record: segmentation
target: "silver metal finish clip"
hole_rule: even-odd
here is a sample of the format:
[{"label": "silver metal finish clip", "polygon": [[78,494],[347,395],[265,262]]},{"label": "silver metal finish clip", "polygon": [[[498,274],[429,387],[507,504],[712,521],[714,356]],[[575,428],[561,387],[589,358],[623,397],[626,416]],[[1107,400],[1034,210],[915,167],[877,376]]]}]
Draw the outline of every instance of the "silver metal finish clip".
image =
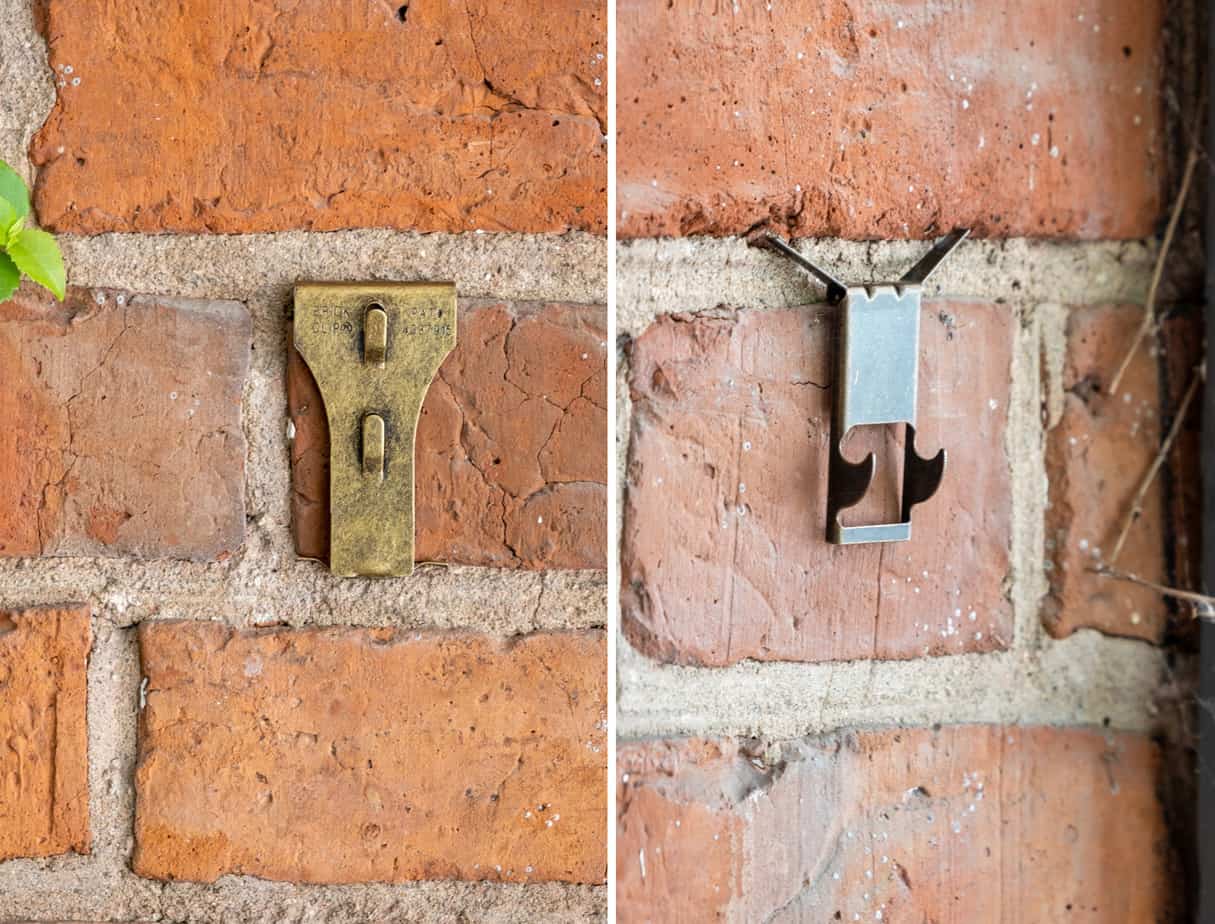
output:
[{"label": "silver metal finish clip", "polygon": [[[911,507],[932,498],[941,483],[947,458],[944,448],[929,460],[921,457],[915,448],[921,284],[968,234],[968,229],[956,229],[944,237],[897,283],[849,287],[802,255],[787,243],[770,233],[764,242],[797,263],[827,287],[828,301],[840,305],[838,354],[828,476],[827,539],[834,544],[905,541],[911,538]],[[906,424],[900,522],[896,523],[846,526],[839,521],[842,512],[863,500],[875,475],[876,457],[871,451],[860,463],[849,462],[842,454],[842,442],[854,426],[896,424]]]}]

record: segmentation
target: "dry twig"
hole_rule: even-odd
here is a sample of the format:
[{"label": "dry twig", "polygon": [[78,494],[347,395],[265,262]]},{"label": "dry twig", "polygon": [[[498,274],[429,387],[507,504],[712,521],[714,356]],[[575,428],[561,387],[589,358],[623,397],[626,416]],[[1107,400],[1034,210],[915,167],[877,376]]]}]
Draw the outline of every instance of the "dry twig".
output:
[{"label": "dry twig", "polygon": [[1130,531],[1132,525],[1142,513],[1143,502],[1151,485],[1155,479],[1182,427],[1190,405],[1197,392],[1199,384],[1205,380],[1205,362],[1198,366],[1179,406],[1172,425],[1152,463],[1137,489],[1131,508],[1127,513],[1109,559],[1111,564],[1116,562]]},{"label": "dry twig", "polygon": [[1129,365],[1154,323],[1156,299],[1165,263],[1180,221],[1188,194],[1197,166],[1203,158],[1196,131],[1187,159],[1180,189],[1172,211],[1155,265],[1146,300],[1143,319],[1134,339],[1111,381],[1109,392],[1112,396],[1117,393],[1121,380]]},{"label": "dry twig", "polygon": [[1194,604],[1196,616],[1209,619],[1215,618],[1215,597],[1195,592],[1168,587],[1104,565],[1099,565],[1090,569],[1093,573],[1118,580],[1126,581],[1149,588],[1164,596],[1186,601]]}]

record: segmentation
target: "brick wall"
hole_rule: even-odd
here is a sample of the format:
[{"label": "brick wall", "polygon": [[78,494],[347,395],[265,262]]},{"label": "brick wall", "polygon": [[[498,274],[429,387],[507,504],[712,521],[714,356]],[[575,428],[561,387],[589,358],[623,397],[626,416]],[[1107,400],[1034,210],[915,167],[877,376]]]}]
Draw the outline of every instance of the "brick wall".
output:
[{"label": "brick wall", "polygon": [[[1176,413],[1202,341],[1189,298],[1194,237],[1188,221],[1162,296],[1168,315],[1113,394],[1110,379],[1140,317],[1176,172],[1178,119],[1194,101],[1177,83],[1175,8],[1159,0],[929,6],[909,1],[619,4],[617,539],[608,536],[606,246],[606,7],[599,2],[254,4],[212,0],[168,7],[143,0],[0,0],[0,154],[33,182],[38,221],[59,236],[73,285],[62,304],[26,287],[0,313],[0,917],[0,921],[305,920],[564,922],[606,916],[607,558],[619,555],[617,895],[619,920],[1183,920],[1186,910],[1184,823],[1170,805],[1189,772],[1181,736],[1192,616],[1144,586],[1103,576],[1127,504]],[[289,352],[292,284],[315,279],[454,279],[460,295],[460,340],[427,398],[418,434],[418,570],[410,580],[339,580],[325,570],[326,444],[313,383]],[[800,271],[745,241],[757,227],[785,233],[849,282],[895,279],[954,223],[977,232],[926,287],[921,327],[921,449],[951,452],[942,493],[917,510],[914,542],[882,549],[829,547],[822,534],[834,312]],[[1194,419],[1189,419],[1116,564],[1146,581],[1194,587]],[[875,442],[885,472],[897,447]]]},{"label": "brick wall", "polygon": [[[1184,245],[1170,275],[1169,319],[1135,357],[1117,394],[1110,381],[1138,326],[1171,184],[1164,3],[961,4],[945,8],[909,2],[709,4],[620,0],[619,202],[619,254],[620,688],[616,788],[619,921],[1183,920],[1186,903],[1184,828],[1170,828],[1169,794],[1188,771],[1169,744],[1181,717],[1160,690],[1184,688],[1192,615],[1146,588],[1093,573],[1110,559],[1122,518],[1169,425],[1196,361],[1193,311],[1184,301]],[[831,547],[824,539],[834,314],[821,289],[780,257],[747,246],[745,235],[760,227],[803,239],[802,250],[849,283],[893,281],[912,265],[934,237],[958,223],[976,231],[924,290],[917,445],[924,456],[946,447],[950,459],[940,494],[915,510],[913,541],[893,546]],[[1187,486],[1174,454],[1114,564],[1151,582],[1193,587]],[[878,438],[878,506],[888,503],[898,447]]]},{"label": "brick wall", "polygon": [[[606,8],[601,2],[252,4],[207,0],[171,8],[135,0],[86,4],[2,0],[0,155],[33,181],[37,219],[61,240],[72,286],[62,305],[28,287],[0,308],[0,792],[0,919],[74,922],[312,920],[561,921],[602,919],[605,909],[607,795],[605,154]],[[406,580],[338,579],[313,559],[323,550],[328,481],[314,385],[289,354],[291,289],[298,280],[454,280],[460,299],[459,343],[430,392],[418,434],[418,571]]]}]

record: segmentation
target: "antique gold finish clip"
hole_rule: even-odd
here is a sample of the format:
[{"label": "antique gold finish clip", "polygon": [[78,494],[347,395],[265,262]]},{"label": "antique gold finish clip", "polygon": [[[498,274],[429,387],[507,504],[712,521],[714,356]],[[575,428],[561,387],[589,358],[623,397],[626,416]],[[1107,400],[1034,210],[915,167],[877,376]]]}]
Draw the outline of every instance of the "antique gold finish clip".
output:
[{"label": "antique gold finish clip", "polygon": [[295,286],[294,346],[308,366],[323,397],[330,436],[330,568],[336,575],[396,576],[412,574],[414,560],[414,454],[416,427],[423,400],[439,367],[456,343],[456,295],[453,283],[309,283]]}]

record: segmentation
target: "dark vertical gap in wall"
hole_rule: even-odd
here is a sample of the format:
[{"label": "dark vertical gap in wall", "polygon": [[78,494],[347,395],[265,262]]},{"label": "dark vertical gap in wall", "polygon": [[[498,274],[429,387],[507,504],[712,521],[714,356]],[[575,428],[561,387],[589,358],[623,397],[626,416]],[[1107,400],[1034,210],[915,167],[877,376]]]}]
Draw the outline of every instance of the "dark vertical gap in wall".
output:
[{"label": "dark vertical gap in wall", "polygon": [[[1199,684],[1196,714],[1197,744],[1196,776],[1197,806],[1194,844],[1196,840],[1196,876],[1197,906],[1194,918],[1201,924],[1215,924],[1215,625],[1208,619],[1202,621],[1200,631]],[[1201,460],[1203,490],[1202,513],[1202,570],[1203,590],[1210,594],[1215,588],[1215,541],[1209,541],[1215,534],[1215,390],[1207,386],[1204,390]],[[1215,199],[1209,161],[1198,175],[1204,181],[1200,189],[1205,210],[1204,245],[1206,256],[1204,295],[1204,318],[1207,331],[1215,330]],[[1209,23],[1214,22],[1209,2],[1202,6],[1207,15],[1198,34],[1205,37],[1205,54],[1197,56],[1204,64],[1209,114],[1215,74],[1215,37]],[[1207,114],[1205,135],[1205,152],[1215,151],[1215,121]],[[1206,361],[1208,370],[1215,370],[1215,351],[1211,336],[1206,337]]]},{"label": "dark vertical gap in wall", "polygon": [[[1215,698],[1215,665],[1201,670],[1196,650],[1199,643],[1215,663],[1215,635],[1210,624],[1193,625],[1190,605],[1175,605],[1163,649],[1167,673],[1157,704],[1160,710],[1156,738],[1162,753],[1160,797],[1167,827],[1167,873],[1170,885],[1168,906],[1159,910],[1158,922],[1195,921],[1215,924],[1215,842],[1204,846],[1202,831],[1215,831],[1215,716],[1195,707],[1195,697]],[[1215,50],[1207,31],[1209,0],[1167,0],[1162,51],[1162,87],[1166,134],[1162,140],[1168,176],[1158,230],[1162,232],[1177,195],[1194,132],[1202,130],[1201,100],[1207,96],[1208,58]],[[1161,472],[1165,497],[1167,579],[1171,586],[1215,588],[1215,549],[1203,544],[1197,577],[1175,542],[1185,529],[1173,520],[1187,509],[1180,492],[1194,502],[1186,486],[1200,479],[1203,511],[1186,517],[1190,541],[1203,541],[1215,519],[1211,486],[1215,481],[1215,407],[1204,390],[1199,460],[1171,458]],[[1197,337],[1210,323],[1211,294],[1215,281],[1204,258],[1204,236],[1210,251],[1215,217],[1208,205],[1209,171],[1200,168],[1169,257],[1159,301],[1165,313],[1181,321],[1183,330]],[[1200,348],[1192,356],[1170,358],[1160,351],[1162,428],[1169,426],[1181,393],[1189,382],[1189,365],[1203,356]],[[1162,348],[1185,349],[1176,335],[1159,339]],[[1203,763],[1213,768],[1204,781],[1198,776]],[[1209,119],[1203,146],[1210,148]],[[1182,449],[1194,453],[1194,441]],[[1201,754],[1203,742],[1212,757]]]}]

